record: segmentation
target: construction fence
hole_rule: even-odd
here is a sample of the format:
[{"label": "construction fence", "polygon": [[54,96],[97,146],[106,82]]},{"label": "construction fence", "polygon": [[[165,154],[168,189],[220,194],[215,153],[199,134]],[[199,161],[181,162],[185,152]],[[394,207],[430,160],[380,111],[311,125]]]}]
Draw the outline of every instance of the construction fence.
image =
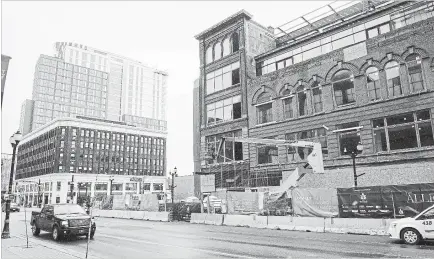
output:
[{"label": "construction fence", "polygon": [[379,186],[348,188],[294,188],[283,192],[232,192],[220,191],[212,194],[221,200],[221,212],[225,214],[239,214],[243,215],[254,214],[268,216],[284,216],[288,215],[304,217],[347,218],[396,218],[413,216],[421,212],[425,209],[434,204],[434,183],[425,183],[421,184]]},{"label": "construction fence", "polygon": [[102,210],[120,210],[143,211],[159,211],[159,200],[157,194],[127,194],[123,195],[95,195],[93,203],[94,201],[93,207]]}]

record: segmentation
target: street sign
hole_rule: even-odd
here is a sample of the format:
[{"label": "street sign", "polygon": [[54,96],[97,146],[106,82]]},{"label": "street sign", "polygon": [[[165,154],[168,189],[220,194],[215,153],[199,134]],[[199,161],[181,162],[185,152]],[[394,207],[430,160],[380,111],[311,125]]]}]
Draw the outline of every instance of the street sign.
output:
[{"label": "street sign", "polygon": [[214,192],[215,190],[215,176],[214,174],[211,174],[207,175],[200,175],[200,180],[201,190],[203,193],[206,192]]}]

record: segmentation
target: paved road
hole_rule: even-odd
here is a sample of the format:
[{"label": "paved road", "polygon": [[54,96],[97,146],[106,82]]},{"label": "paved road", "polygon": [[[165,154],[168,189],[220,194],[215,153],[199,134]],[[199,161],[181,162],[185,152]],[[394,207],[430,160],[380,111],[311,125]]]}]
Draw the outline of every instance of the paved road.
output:
[{"label": "paved road", "polygon": [[[144,258],[273,258],[412,258],[434,258],[434,244],[427,244],[416,246],[410,246],[392,242],[386,237],[302,232],[219,226],[199,225],[181,222],[174,222],[168,223],[132,220],[98,218],[95,238],[90,243],[89,255],[101,258],[123,258],[127,259]],[[38,237],[32,237],[29,227],[30,241],[34,240],[62,248],[71,253],[84,254],[87,240],[83,238],[75,238],[60,242],[54,242],[48,233],[43,233]],[[12,213],[11,224],[11,235],[21,235],[25,234],[24,213]]]}]

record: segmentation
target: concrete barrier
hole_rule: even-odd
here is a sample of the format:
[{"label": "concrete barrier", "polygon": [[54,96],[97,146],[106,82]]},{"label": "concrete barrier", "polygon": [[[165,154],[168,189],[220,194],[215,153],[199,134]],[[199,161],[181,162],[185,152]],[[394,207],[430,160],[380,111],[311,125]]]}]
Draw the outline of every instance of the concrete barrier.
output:
[{"label": "concrete barrier", "polygon": [[325,232],[325,223],[324,218],[310,217],[293,217],[294,230],[301,231],[321,232]]},{"label": "concrete barrier", "polygon": [[254,225],[254,220],[253,216],[249,215],[230,215],[226,214],[228,215],[224,215],[224,218],[223,225],[232,226],[241,226],[248,227]]},{"label": "concrete barrier", "polygon": [[144,214],[143,220],[158,221],[163,221],[168,222],[169,220],[169,212],[149,212],[145,211]]},{"label": "concrete barrier", "polygon": [[272,216],[268,216],[268,223],[267,228],[274,229],[291,230],[295,230],[295,227],[293,217]]},{"label": "concrete barrier", "polygon": [[208,214],[200,213],[192,213],[191,216],[190,223],[199,224],[205,224],[206,216]]},{"label": "concrete barrier", "polygon": [[267,228],[268,222],[268,217],[266,216],[251,215],[250,217],[254,218],[253,219],[253,224],[251,225],[249,225],[249,227],[258,228]]},{"label": "concrete barrier", "polygon": [[223,225],[224,214],[205,214],[205,217],[204,224],[213,225]]},{"label": "concrete barrier", "polygon": [[388,235],[387,232],[389,226],[391,222],[396,219],[370,219],[348,218],[329,218],[325,220],[325,228],[326,232],[341,233],[363,234],[372,235]]}]

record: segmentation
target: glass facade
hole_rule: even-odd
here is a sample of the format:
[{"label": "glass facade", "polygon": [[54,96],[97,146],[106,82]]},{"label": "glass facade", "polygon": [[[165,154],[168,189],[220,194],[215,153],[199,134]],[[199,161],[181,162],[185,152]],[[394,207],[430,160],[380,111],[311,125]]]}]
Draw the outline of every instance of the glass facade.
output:
[{"label": "glass facade", "polygon": [[66,63],[59,59],[42,55],[38,61],[36,68],[34,83],[33,94],[34,105],[32,130],[38,128],[56,118],[63,117],[74,117],[78,115],[83,116],[106,118],[106,105],[108,78],[108,74],[103,72]]}]

